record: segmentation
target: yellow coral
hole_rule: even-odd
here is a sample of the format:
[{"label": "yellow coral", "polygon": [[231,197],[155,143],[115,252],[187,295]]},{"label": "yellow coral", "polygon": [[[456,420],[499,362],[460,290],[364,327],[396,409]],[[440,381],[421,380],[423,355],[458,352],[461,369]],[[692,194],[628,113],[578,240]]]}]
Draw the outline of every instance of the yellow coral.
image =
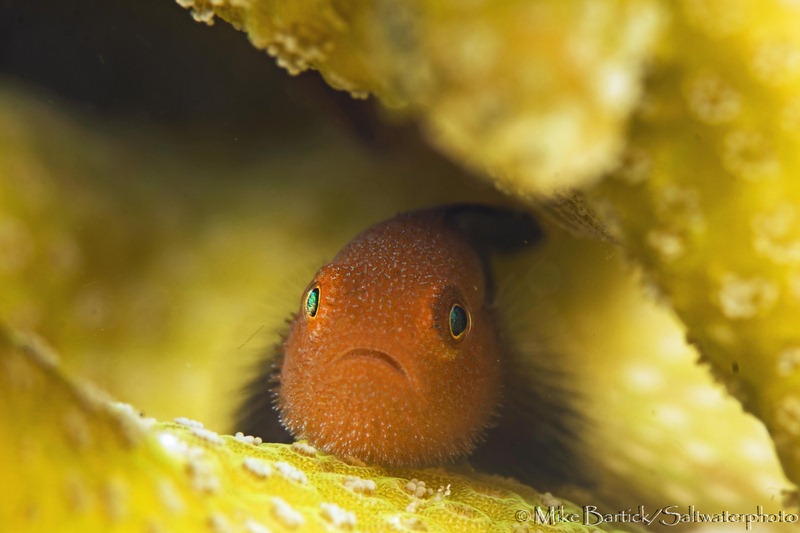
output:
[{"label": "yellow coral", "polygon": [[[518,524],[515,511],[535,512],[535,506],[566,505],[566,511],[580,513],[579,508],[505,479],[475,474],[468,477],[443,470],[390,470],[347,464],[299,442],[294,445],[262,444],[251,437],[220,435],[189,419],[177,419],[175,423],[161,423],[142,417],[127,404],[116,403],[63,377],[54,356],[43,347],[1,331],[0,340],[0,452],[4,483],[0,484],[0,522],[8,531],[238,531],[255,533],[267,531],[512,531]],[[538,526],[541,531],[565,531],[563,526]],[[570,531],[587,531],[594,528],[572,525]]]},{"label": "yellow coral", "polygon": [[797,405],[800,377],[797,355],[800,339],[797,318],[800,314],[800,225],[800,134],[797,89],[800,78],[800,40],[796,31],[800,13],[796,5],[782,2],[687,1],[676,3],[669,31],[653,64],[646,98],[631,127],[627,159],[621,170],[590,193],[630,251],[646,265],[688,327],[690,336],[729,390],[768,425],[790,478],[800,480],[800,428]]},{"label": "yellow coral", "polygon": [[613,166],[623,144],[625,123],[640,94],[640,74],[663,23],[663,11],[655,0],[625,0],[589,3],[585,0],[485,2],[442,1],[343,2],[316,0],[291,3],[271,0],[179,0],[180,4],[191,9],[196,19],[210,22],[216,13],[247,32],[254,45],[277,57],[278,63],[294,75],[309,68],[317,68],[330,84],[359,96],[372,92],[391,107],[403,107],[420,118],[431,141],[456,159],[495,177],[498,184],[523,196],[589,182]]},{"label": "yellow coral", "polygon": [[704,512],[753,512],[756,505],[763,505],[766,513],[782,510],[781,493],[793,486],[785,479],[763,424],[751,416],[712,379],[706,368],[697,364],[698,352],[684,340],[685,332],[674,313],[659,303],[656,286],[642,291],[642,273],[631,269],[615,245],[567,236],[556,228],[548,228],[549,238],[538,250],[500,265],[499,279],[514,281],[500,287],[513,290],[513,299],[500,298],[503,320],[512,331],[522,331],[523,348],[531,351],[534,364],[562,368],[569,380],[569,400],[588,421],[577,441],[578,456],[591,468],[594,498],[618,509],[642,504],[652,508],[693,505]]}]

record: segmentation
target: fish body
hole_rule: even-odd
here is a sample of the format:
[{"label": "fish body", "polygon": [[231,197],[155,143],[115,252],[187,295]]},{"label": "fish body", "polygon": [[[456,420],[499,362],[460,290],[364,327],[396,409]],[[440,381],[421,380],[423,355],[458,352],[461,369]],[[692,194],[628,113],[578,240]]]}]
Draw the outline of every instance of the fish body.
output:
[{"label": "fish body", "polygon": [[[415,467],[441,464],[471,455],[480,468],[524,479],[561,479],[569,459],[564,450],[549,450],[551,446],[565,447],[571,433],[569,418],[558,412],[559,388],[526,391],[524,366],[508,339],[495,308],[495,281],[489,263],[493,253],[507,253],[538,242],[542,235],[536,221],[527,213],[479,205],[463,204],[404,213],[362,231],[318,271],[303,293],[299,309],[275,355],[268,359],[242,407],[238,429],[278,442],[301,438],[330,453],[386,466]],[[512,451],[517,457],[503,457]]]}]

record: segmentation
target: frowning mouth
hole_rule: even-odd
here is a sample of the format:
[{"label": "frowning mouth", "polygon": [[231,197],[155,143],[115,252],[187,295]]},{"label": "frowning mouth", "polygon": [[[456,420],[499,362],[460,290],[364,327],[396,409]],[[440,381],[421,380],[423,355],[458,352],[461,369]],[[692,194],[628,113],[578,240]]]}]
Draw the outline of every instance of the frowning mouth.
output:
[{"label": "frowning mouth", "polygon": [[364,349],[353,349],[346,352],[338,359],[340,361],[359,358],[365,358],[384,363],[408,379],[408,376],[404,368],[392,357],[386,353],[378,350]]}]

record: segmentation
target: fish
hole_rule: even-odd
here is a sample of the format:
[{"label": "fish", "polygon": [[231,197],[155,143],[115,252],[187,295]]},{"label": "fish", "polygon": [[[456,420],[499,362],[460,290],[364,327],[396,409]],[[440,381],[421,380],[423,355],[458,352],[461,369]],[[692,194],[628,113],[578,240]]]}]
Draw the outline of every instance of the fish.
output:
[{"label": "fish", "polygon": [[478,204],[455,204],[406,212],[366,229],[346,244],[331,261],[319,269],[302,294],[298,312],[293,314],[280,343],[264,358],[238,410],[236,430],[273,442],[291,442],[299,438],[328,453],[386,467],[424,467],[466,460],[480,470],[511,477],[541,487],[585,484],[584,469],[575,450],[580,437],[582,420],[570,399],[567,376],[554,369],[557,357],[548,352],[526,354],[516,347],[498,309],[498,281],[493,275],[492,262],[496,256],[516,253],[539,244],[545,235],[535,216],[524,210]]}]

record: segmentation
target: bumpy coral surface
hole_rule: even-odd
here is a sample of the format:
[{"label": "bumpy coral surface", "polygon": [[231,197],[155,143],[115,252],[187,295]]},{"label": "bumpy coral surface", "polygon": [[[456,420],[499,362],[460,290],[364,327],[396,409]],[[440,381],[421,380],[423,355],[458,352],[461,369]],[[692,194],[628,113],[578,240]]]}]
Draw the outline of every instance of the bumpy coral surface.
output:
[{"label": "bumpy coral surface", "polygon": [[642,261],[688,327],[691,339],[732,394],[767,424],[790,478],[800,480],[800,328],[800,185],[800,102],[796,93],[800,76],[800,38],[797,33],[800,11],[796,5],[783,2],[686,2],[675,8],[671,29],[653,64],[646,97],[633,123],[623,167],[591,193],[629,250]]},{"label": "bumpy coral surface", "polygon": [[178,0],[199,20],[211,23],[217,14],[246,31],[255,46],[264,49],[293,75],[310,68],[318,69],[330,84],[361,97],[371,92],[393,107],[402,107],[420,117],[431,141],[458,160],[495,177],[501,186],[522,195],[590,181],[614,163],[623,144],[625,121],[640,96],[640,73],[664,19],[658,2],[647,0],[529,2],[524,0],[507,2],[418,1],[358,2],[312,1],[295,2],[289,10],[284,2],[269,0],[243,1]]}]

